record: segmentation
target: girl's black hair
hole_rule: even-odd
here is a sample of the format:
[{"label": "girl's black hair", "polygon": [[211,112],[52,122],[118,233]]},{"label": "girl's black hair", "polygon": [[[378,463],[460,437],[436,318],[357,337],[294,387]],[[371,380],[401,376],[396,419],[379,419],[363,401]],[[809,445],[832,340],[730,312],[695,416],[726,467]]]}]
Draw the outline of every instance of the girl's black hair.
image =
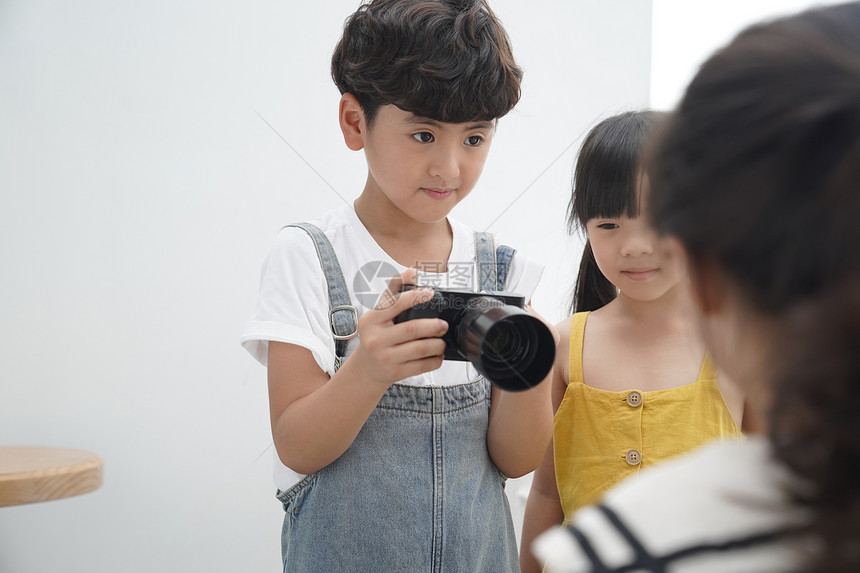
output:
[{"label": "girl's black hair", "polygon": [[[569,232],[584,231],[587,220],[600,217],[614,218],[621,216],[636,217],[640,211],[637,195],[641,173],[641,160],[645,146],[661,119],[665,117],[664,113],[651,110],[625,112],[603,120],[593,127],[587,135],[580,149],[575,167],[572,195],[568,206],[567,225]],[[595,261],[590,243],[586,241],[573,296],[570,306],[570,313],[595,310],[615,299],[618,290],[600,271]]]},{"label": "girl's black hair", "polygon": [[658,230],[675,236],[683,243],[694,265],[705,260],[716,264],[737,284],[755,309],[778,325],[774,346],[773,399],[768,416],[768,430],[777,458],[796,474],[805,487],[791,491],[794,501],[812,515],[808,530],[814,541],[804,559],[808,571],[860,572],[860,387],[860,2],[813,10],[746,29],[702,66],[652,153],[650,210]]}]

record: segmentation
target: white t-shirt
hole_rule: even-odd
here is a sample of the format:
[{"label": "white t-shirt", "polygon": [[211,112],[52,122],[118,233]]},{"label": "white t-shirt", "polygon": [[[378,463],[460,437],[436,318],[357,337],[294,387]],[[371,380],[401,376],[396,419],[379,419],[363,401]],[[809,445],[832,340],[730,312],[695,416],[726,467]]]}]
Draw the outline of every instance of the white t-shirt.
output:
[{"label": "white t-shirt", "polygon": [[[259,297],[255,311],[247,323],[241,339],[242,346],[264,366],[267,362],[268,340],[293,344],[309,349],[320,368],[330,375],[334,373],[335,345],[329,322],[329,302],[326,282],[313,241],[304,230],[288,226],[278,233],[273,247],[263,264]],[[407,268],[395,261],[377,244],[358,218],[352,206],[345,205],[310,221],[324,232],[335,250],[352,302],[360,315],[375,306],[391,276],[404,272]],[[418,284],[443,288],[476,289],[476,284],[474,230],[449,218],[453,234],[453,247],[444,273],[419,272]],[[517,252],[511,261],[505,290],[519,294],[530,300],[543,272],[543,266]],[[403,380],[401,384],[420,385],[453,385],[475,380],[480,376],[469,362],[445,361],[438,370]],[[283,465],[275,454],[275,481],[278,489],[285,490],[304,477]]]},{"label": "white t-shirt", "polygon": [[[794,550],[799,546],[798,539],[769,538],[767,534],[784,531],[805,522],[805,514],[788,502],[789,486],[794,485],[789,473],[773,458],[769,441],[760,435],[746,438],[718,441],[648,469],[619,483],[605,494],[602,505],[610,509],[651,556],[666,562],[670,573],[761,573],[799,571],[802,567]],[[555,528],[537,537],[532,549],[550,573],[589,573],[595,571],[640,570],[629,566],[635,555],[630,543],[598,506],[588,506],[575,513],[572,523],[606,568],[595,567],[584,544],[563,528]]]}]

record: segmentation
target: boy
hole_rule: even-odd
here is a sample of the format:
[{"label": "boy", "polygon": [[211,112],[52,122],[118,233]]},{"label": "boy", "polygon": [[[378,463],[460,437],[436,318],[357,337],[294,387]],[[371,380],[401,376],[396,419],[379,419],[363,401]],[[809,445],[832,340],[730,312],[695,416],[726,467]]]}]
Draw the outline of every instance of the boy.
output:
[{"label": "boy", "polygon": [[[395,316],[430,297],[429,288],[400,291],[404,284],[430,284],[452,288],[477,288],[476,241],[473,231],[447,217],[454,206],[469,194],[481,173],[498,120],[517,104],[522,73],[513,59],[507,35],[485,1],[375,0],[359,8],[348,20],[332,59],[332,76],[340,91],[339,121],[347,147],[365,152],[369,175],[355,204],[331,211],[313,222],[333,247],[333,257],[318,249],[310,229],[283,228],[264,266],[260,299],[241,341],[268,369],[271,420],[276,453],[275,477],[286,513],[282,541],[285,571],[516,571],[518,567],[513,527],[504,491],[504,477],[521,476],[538,466],[551,435],[552,417],[548,378],[526,391],[511,393],[494,388],[467,362],[443,361],[445,322],[435,317],[394,323]],[[337,273],[324,273],[320,259],[337,261],[346,280],[383,267],[398,271],[388,289],[394,294],[371,310],[352,291],[347,302],[330,312],[330,288]],[[517,253],[512,258],[503,289],[531,297],[543,267]],[[337,342],[331,329],[345,315],[358,317],[357,326],[340,331]]]}]

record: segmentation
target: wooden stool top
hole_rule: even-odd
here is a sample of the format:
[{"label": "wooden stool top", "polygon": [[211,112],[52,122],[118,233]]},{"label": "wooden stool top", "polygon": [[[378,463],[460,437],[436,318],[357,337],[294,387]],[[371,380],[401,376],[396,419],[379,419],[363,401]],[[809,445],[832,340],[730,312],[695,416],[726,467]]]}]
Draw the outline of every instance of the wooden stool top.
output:
[{"label": "wooden stool top", "polygon": [[62,448],[9,446],[0,446],[0,507],[66,498],[94,491],[101,486],[103,477],[103,462],[98,456],[88,451]]}]

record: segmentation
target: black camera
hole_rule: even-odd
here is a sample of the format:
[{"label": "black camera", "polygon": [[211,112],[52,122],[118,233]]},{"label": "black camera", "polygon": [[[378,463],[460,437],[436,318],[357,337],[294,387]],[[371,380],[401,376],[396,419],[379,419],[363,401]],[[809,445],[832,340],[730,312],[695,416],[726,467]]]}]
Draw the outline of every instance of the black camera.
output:
[{"label": "black camera", "polygon": [[[498,292],[476,292],[452,289],[436,289],[432,298],[397,315],[393,322],[398,323],[417,318],[442,318],[450,326],[442,338],[446,343],[444,360],[470,361],[476,369],[498,387],[510,391],[519,391],[531,388],[543,380],[551,369],[555,356],[555,342],[550,330],[541,320],[524,310],[525,298],[512,293]],[[403,290],[419,288],[408,285]]]}]

